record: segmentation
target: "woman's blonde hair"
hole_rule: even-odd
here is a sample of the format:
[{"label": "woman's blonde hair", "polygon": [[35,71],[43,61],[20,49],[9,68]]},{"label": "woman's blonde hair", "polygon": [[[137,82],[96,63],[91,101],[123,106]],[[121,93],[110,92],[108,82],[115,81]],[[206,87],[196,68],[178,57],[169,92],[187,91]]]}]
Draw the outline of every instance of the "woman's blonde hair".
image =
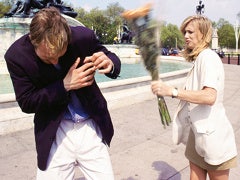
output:
[{"label": "woman's blonde hair", "polygon": [[191,22],[195,24],[198,28],[200,32],[202,35],[202,39],[194,49],[190,49],[186,47],[183,52],[183,55],[187,61],[191,62],[194,61],[201,51],[209,47],[212,39],[212,24],[210,20],[208,18],[201,15],[195,15],[189,17],[184,20],[180,28],[181,31],[184,36],[185,34],[185,29],[187,25]]},{"label": "woman's blonde hair", "polygon": [[35,48],[42,42],[44,42],[47,47],[49,48],[50,52],[50,53],[54,55],[59,53],[67,47],[70,41],[71,33],[70,27],[69,27],[65,18],[61,16],[60,12],[55,8],[53,7],[49,7],[51,8],[45,8],[40,10],[33,18],[30,25],[30,37],[31,41]]}]

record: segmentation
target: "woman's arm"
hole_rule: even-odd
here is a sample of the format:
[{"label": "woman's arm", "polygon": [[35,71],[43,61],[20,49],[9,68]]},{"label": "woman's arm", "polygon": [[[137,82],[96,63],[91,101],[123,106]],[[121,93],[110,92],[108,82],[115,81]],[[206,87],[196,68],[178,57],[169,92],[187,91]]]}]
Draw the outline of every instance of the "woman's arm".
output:
[{"label": "woman's arm", "polygon": [[[217,91],[215,89],[208,87],[203,87],[203,89],[201,90],[195,90],[197,91],[190,90],[178,89],[178,94],[175,98],[186,101],[192,103],[199,104],[212,105],[215,103],[217,95]],[[152,91],[155,94],[161,96],[173,96],[173,93],[174,87],[170,86],[166,84],[161,81],[153,81],[151,85]]]}]

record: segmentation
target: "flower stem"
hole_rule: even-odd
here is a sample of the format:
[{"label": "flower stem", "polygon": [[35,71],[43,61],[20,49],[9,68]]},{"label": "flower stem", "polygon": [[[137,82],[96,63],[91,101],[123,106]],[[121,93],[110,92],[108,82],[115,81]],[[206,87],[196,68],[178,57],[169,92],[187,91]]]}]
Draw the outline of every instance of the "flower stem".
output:
[{"label": "flower stem", "polygon": [[[127,11],[123,13],[123,17],[129,22],[133,29],[136,35],[135,36],[135,44],[139,46],[140,51],[145,67],[151,75],[153,81],[155,81],[159,80],[159,73],[158,69],[159,69],[158,63],[159,51],[160,51],[158,43],[156,42],[158,39],[156,35],[158,33],[157,28],[158,26],[154,22],[154,20],[152,24],[150,21],[150,11],[151,5],[146,4],[148,5],[145,6],[134,10]],[[164,97],[158,96],[157,95],[158,103],[158,107],[161,119],[162,125],[163,123],[164,128],[170,124],[171,120],[167,106]]]}]

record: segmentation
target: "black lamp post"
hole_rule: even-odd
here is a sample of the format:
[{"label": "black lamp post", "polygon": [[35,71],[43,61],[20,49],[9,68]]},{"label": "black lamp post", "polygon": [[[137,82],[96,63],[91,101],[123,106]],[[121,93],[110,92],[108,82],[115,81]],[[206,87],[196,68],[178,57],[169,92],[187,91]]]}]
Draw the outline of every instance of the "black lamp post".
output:
[{"label": "black lamp post", "polygon": [[201,0],[199,0],[199,5],[196,6],[196,13],[201,15],[202,14],[204,13],[204,5]]}]

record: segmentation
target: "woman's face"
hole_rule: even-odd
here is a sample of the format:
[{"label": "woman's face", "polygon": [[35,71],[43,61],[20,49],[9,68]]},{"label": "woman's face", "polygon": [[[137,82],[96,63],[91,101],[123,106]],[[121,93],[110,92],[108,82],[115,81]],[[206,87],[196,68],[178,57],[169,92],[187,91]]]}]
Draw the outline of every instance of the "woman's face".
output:
[{"label": "woman's face", "polygon": [[189,22],[185,28],[185,33],[184,35],[186,47],[190,49],[193,49],[200,43],[203,36],[201,32],[199,30],[197,23]]}]

